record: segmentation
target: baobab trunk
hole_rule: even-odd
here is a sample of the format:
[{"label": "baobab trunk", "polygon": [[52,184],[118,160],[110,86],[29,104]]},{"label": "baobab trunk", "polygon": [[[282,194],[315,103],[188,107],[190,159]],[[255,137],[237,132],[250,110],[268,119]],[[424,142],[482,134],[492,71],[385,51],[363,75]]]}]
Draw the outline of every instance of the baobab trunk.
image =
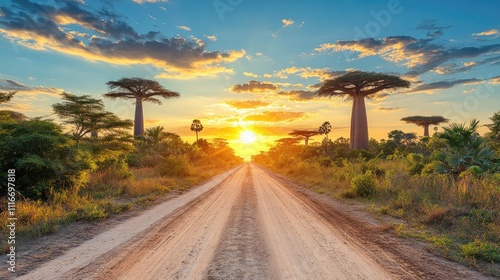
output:
[{"label": "baobab trunk", "polygon": [[350,149],[368,149],[369,145],[368,144],[368,130],[366,110],[365,105],[364,96],[358,94],[353,97],[353,104],[351,120],[350,145]]},{"label": "baobab trunk", "polygon": [[143,136],[144,134],[144,127],[143,112],[142,99],[138,99],[140,98],[136,99],[135,117],[134,126],[134,136]]},{"label": "baobab trunk", "polygon": [[424,127],[424,137],[428,137],[429,135],[429,124],[425,124]]}]

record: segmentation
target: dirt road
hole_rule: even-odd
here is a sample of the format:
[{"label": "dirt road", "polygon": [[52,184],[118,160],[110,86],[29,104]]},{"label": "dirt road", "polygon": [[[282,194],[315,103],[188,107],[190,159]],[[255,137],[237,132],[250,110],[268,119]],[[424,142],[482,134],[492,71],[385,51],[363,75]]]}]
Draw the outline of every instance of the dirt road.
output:
[{"label": "dirt road", "polygon": [[350,213],[349,207],[302,190],[260,167],[252,164],[245,164],[240,168],[221,177],[174,200],[168,201],[84,243],[63,255],[43,265],[20,279],[483,279],[481,275],[464,267],[438,258],[384,230],[374,222],[368,222],[361,216]]}]

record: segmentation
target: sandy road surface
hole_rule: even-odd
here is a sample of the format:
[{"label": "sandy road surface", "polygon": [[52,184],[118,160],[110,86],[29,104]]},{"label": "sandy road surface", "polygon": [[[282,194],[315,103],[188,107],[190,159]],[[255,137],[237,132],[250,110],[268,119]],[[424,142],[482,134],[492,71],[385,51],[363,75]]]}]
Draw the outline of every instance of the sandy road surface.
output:
[{"label": "sandy road surface", "polygon": [[375,227],[351,217],[345,211],[313,197],[309,197],[282,179],[253,164],[246,164],[234,172],[227,174],[203,189],[195,189],[197,196],[190,192],[174,201],[167,201],[149,212],[130,220],[102,234],[20,278],[23,279],[480,279],[481,275],[460,266],[423,253],[419,250],[400,243],[399,238],[391,237],[389,233],[377,231]]}]

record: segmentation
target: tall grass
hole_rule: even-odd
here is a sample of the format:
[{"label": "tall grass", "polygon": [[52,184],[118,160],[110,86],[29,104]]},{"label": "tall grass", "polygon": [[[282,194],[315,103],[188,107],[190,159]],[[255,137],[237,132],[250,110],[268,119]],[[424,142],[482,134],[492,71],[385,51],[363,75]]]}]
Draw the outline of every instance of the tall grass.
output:
[{"label": "tall grass", "polygon": [[498,266],[479,265],[479,261],[500,262],[500,174],[485,173],[480,175],[465,171],[458,180],[449,175],[432,173],[430,174],[411,172],[416,168],[404,158],[390,160],[374,159],[367,162],[363,159],[345,160],[341,163],[325,166],[315,159],[302,160],[295,158],[292,165],[285,157],[263,163],[268,167],[279,173],[292,177],[314,191],[342,199],[354,199],[365,204],[379,213],[386,214],[406,220],[406,225],[395,229],[403,236],[412,236],[429,242],[434,245],[435,249],[447,257],[477,266],[496,276],[500,276]]}]

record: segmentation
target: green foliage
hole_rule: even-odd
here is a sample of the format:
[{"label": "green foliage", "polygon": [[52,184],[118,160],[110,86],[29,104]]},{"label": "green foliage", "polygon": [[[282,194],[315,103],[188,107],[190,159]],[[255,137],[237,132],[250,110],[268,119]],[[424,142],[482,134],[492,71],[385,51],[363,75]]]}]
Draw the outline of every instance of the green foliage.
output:
[{"label": "green foliage", "polygon": [[476,238],[475,240],[466,244],[461,246],[462,253],[466,258],[481,259],[490,262],[500,262],[500,248],[496,245],[486,241]]},{"label": "green foliage", "polygon": [[161,164],[157,167],[159,173],[163,176],[170,176],[181,177],[190,175],[191,171],[191,167],[189,162],[186,158],[182,157],[175,157],[171,156],[164,159]]},{"label": "green foliage", "polygon": [[420,174],[425,166],[426,163],[423,155],[411,153],[407,155],[408,170],[411,175]]},{"label": "green foliage", "polygon": [[32,120],[14,124],[0,124],[0,168],[4,170],[16,168],[18,189],[23,196],[31,198],[47,198],[50,189],[58,190],[81,186],[87,179],[88,172],[97,168],[88,150],[74,142],[62,133],[61,129],[55,124],[48,121]]},{"label": "green foliage", "polygon": [[355,196],[365,197],[369,197],[370,196],[374,193],[376,189],[376,185],[372,175],[370,171],[365,174],[359,174],[352,178],[351,183],[351,189]]},{"label": "green foliage", "polygon": [[464,171],[473,166],[477,166],[484,170],[488,170],[496,168],[495,163],[495,154],[490,146],[486,145],[485,140],[477,132],[479,121],[472,119],[468,127],[463,124],[452,124],[448,127],[444,127],[444,132],[437,134],[437,137],[446,141],[444,147],[433,153],[433,158],[441,163],[436,172],[443,173],[447,173],[452,174],[456,179]]}]

